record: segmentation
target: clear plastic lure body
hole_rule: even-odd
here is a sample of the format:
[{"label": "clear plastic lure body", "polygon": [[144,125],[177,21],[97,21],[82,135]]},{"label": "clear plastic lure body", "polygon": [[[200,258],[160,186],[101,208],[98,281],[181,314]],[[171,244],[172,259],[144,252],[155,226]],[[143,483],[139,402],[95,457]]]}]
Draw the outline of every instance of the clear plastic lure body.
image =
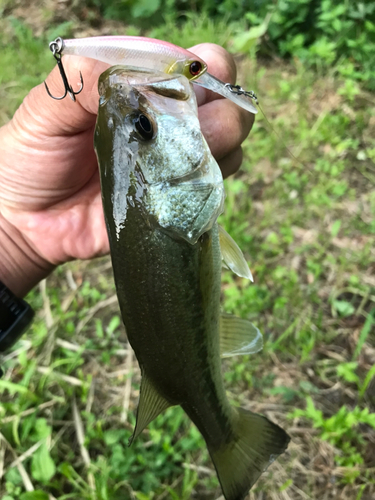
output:
[{"label": "clear plastic lure body", "polygon": [[50,44],[50,49],[54,54],[67,55],[73,55],[91,58],[114,65],[120,64],[135,68],[142,68],[160,71],[170,74],[182,74],[192,82],[222,95],[255,115],[258,111],[255,105],[257,101],[254,93],[245,91],[240,87],[226,84],[207,72],[207,64],[198,56],[187,50],[165,41],[143,37],[121,36],[102,36],[86,38],[65,40],[58,38]]}]

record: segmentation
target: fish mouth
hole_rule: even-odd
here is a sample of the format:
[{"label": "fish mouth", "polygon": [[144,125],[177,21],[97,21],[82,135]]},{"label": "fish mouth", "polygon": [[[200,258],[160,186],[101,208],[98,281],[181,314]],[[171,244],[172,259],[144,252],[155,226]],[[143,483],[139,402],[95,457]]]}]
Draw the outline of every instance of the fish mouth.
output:
[{"label": "fish mouth", "polygon": [[124,88],[132,89],[133,88],[141,92],[146,91],[157,94],[161,96],[183,101],[188,100],[191,94],[191,88],[188,81],[183,75],[169,74],[159,71],[133,66],[127,66],[117,65],[109,68],[100,75],[98,85],[99,94],[103,99],[103,104],[105,100],[104,97],[109,97],[113,90],[119,91]]}]

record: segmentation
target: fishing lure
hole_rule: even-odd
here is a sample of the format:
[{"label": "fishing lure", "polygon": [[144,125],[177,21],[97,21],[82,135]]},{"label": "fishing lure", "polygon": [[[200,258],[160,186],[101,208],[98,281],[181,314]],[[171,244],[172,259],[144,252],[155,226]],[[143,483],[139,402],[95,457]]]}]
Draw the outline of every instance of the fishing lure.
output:
[{"label": "fishing lure", "polygon": [[256,114],[258,110],[254,103],[259,104],[254,91],[245,91],[242,87],[223,82],[207,72],[207,64],[201,58],[189,51],[168,42],[142,37],[120,36],[103,36],[98,37],[64,40],[60,37],[48,44],[57,62],[64,85],[65,93],[60,97],[56,97],[51,94],[45,82],[45,86],[50,97],[59,100],[64,99],[68,93],[74,102],[75,96],[83,90],[83,78],[80,72],[81,84],[80,90],[74,91],[67,79],[62,63],[62,55],[74,55],[91,58],[114,65],[125,64],[127,67],[161,71],[168,74],[183,74],[189,81],[219,94],[252,113]]}]

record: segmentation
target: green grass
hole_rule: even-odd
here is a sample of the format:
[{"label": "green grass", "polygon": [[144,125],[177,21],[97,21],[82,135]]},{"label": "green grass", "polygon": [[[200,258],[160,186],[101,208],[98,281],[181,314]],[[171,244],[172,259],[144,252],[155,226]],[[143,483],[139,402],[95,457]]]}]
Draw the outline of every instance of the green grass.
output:
[{"label": "green grass", "polygon": [[[245,158],[241,171],[226,182],[227,197],[221,223],[242,248],[255,277],[254,285],[223,272],[223,309],[254,321],[264,334],[265,349],[257,355],[224,362],[224,374],[231,401],[266,415],[287,430],[293,439],[288,452],[271,466],[252,490],[250,499],[369,499],[374,497],[375,383],[375,170],[374,97],[348,81],[307,72],[299,65],[274,64],[267,66],[244,59],[239,68],[239,82],[256,91],[274,132],[260,114],[244,147]],[[2,500],[49,499],[145,500],[217,498],[222,494],[200,434],[180,410],[173,407],[155,421],[129,449],[126,443],[132,432],[140,379],[136,361],[131,353],[119,315],[108,258],[89,263],[74,263],[60,268],[28,297],[37,311],[36,321],[4,361],[6,375],[0,383],[1,402],[0,493]],[[20,23],[3,20],[0,42],[1,121],[8,119],[30,87],[41,82],[53,63],[44,41],[34,39]],[[203,19],[200,26],[214,38],[209,22]],[[212,40],[226,44],[227,31]],[[185,33],[194,33],[194,18]],[[187,37],[188,44],[201,40]],[[286,147],[298,158],[295,162]]]},{"label": "green grass", "polygon": [[27,27],[14,17],[8,20],[0,20],[0,28],[1,32],[0,39],[0,96],[2,104],[0,111],[0,122],[3,123],[12,116],[23,98],[30,89],[40,83],[48,72],[53,66],[50,55],[45,49],[47,45],[46,41],[34,38],[31,31]]}]

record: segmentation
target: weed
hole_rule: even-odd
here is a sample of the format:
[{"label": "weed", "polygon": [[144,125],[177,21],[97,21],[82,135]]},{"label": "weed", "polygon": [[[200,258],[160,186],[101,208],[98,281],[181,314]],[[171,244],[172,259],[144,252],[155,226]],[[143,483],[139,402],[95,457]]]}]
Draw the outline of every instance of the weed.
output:
[{"label": "weed", "polygon": [[361,468],[364,464],[363,453],[362,449],[365,442],[359,429],[361,425],[369,426],[370,428],[375,429],[375,413],[370,413],[368,408],[360,409],[358,406],[351,410],[344,406],[339,409],[338,412],[329,418],[324,418],[322,411],[317,409],[312,399],[309,395],[306,399],[306,410],[298,409],[289,414],[290,418],[302,417],[311,420],[314,428],[318,429],[320,433],[320,438],[329,442],[335,447],[335,460],[337,464],[347,469],[344,473],[344,480],[350,483],[354,482],[361,472]]}]

